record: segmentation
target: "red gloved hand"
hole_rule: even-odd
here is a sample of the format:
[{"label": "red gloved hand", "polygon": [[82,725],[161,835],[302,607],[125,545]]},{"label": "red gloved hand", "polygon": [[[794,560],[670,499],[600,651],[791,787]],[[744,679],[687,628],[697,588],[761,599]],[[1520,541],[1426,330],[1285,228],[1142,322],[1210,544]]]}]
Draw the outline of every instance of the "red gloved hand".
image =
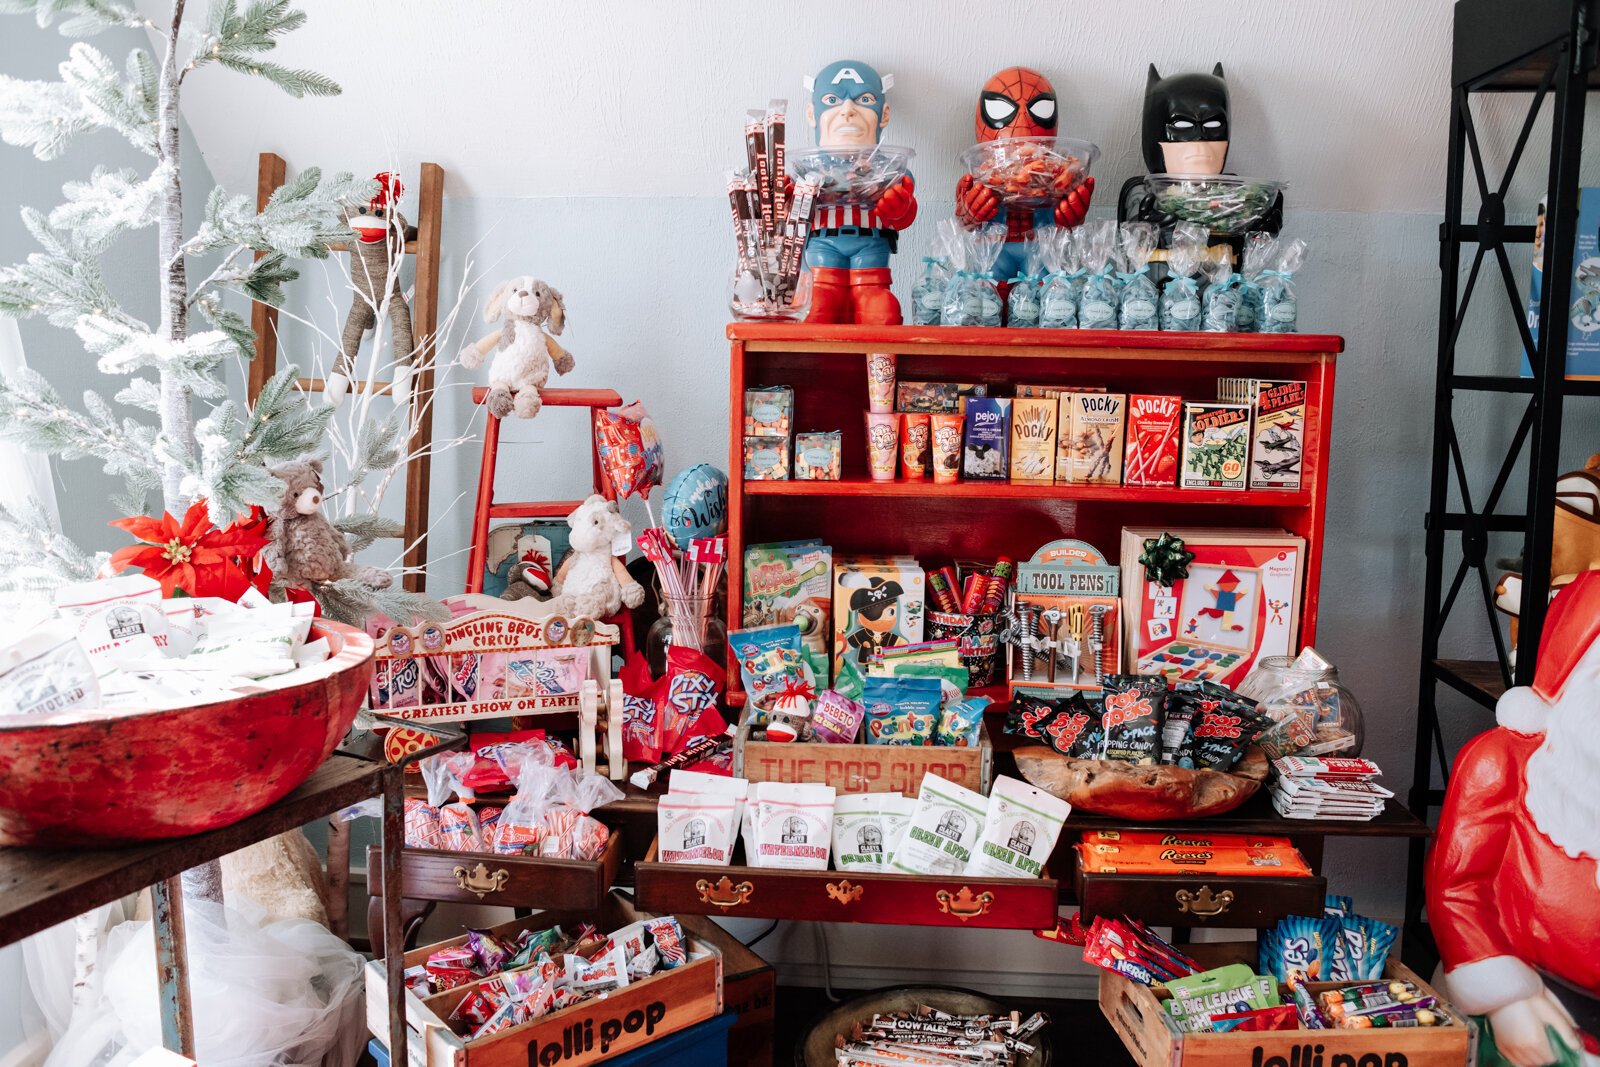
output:
[{"label": "red gloved hand", "polygon": [[1056,202],[1054,215],[1057,226],[1065,228],[1075,228],[1083,222],[1089,208],[1094,186],[1094,179],[1088,176],[1082,183],[1064,198]]},{"label": "red gloved hand", "polygon": [[916,217],[918,207],[914,194],[914,182],[910,175],[905,175],[882,193],[874,205],[874,209],[886,225],[896,230],[908,228]]},{"label": "red gloved hand", "polygon": [[971,174],[964,174],[958,182],[956,193],[956,213],[959,220],[970,229],[994,219],[999,209],[999,199],[992,190],[976,182]]}]

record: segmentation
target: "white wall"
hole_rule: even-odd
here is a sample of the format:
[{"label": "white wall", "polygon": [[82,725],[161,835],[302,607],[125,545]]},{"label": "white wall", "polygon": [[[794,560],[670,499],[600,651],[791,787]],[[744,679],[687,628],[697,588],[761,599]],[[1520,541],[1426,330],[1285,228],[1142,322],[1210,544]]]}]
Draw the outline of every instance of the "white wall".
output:
[{"label": "white wall", "polygon": [[[292,163],[369,173],[396,164],[409,178],[423,159],[447,168],[443,289],[448,299],[463,282],[531,271],[566,292],[577,369],[564,384],[609,386],[646,400],[667,439],[670,468],[725,460],[725,282],[730,262],[722,173],[739,161],[742,112],[780,95],[801,102],[800,76],[849,53],[897,74],[889,139],[916,147],[922,211],[898,262],[916,264],[949,203],[978,85],[995,69],[1018,62],[1046,71],[1061,94],[1064,130],[1101,144],[1102,210],[1121,181],[1139,170],[1138,109],[1148,61],[1168,72],[1225,63],[1235,103],[1233,169],[1289,181],[1287,229],[1313,243],[1302,291],[1303,327],[1343,334],[1320,643],[1368,705],[1370,748],[1398,790],[1409,784],[1438,283],[1436,229],[1442,198],[1450,24],[1449,0],[1287,3],[1264,0],[979,5],[905,0],[816,10],[728,2],[440,5],[411,0],[311,0],[309,27],[284,41],[278,60],[328,71],[347,88],[342,98],[288,102],[271,87],[205,71],[186,113],[212,173],[235,190],[250,187],[259,150],[276,149]],[[836,965],[882,980],[916,969],[982,985],[1061,989],[1070,953],[1022,935],[835,927],[829,933]],[[578,422],[555,411],[506,435],[528,447],[508,454],[501,492],[557,498],[582,490],[588,467]],[[432,592],[460,589],[477,456],[468,448],[435,463]],[[1371,914],[1395,917],[1401,908],[1402,847],[1331,845],[1330,883]],[[1473,369],[1514,373],[1513,335],[1500,314],[1470,323],[1484,355]],[[1476,405],[1468,461],[1485,463],[1515,422],[1508,406]],[[810,931],[798,926],[763,941],[762,952],[804,971],[814,958]],[[1514,99],[1492,101],[1483,141],[1490,160],[1503,159],[1515,134]],[[324,360],[329,346],[286,326],[286,359]],[[458,389],[440,403],[440,433],[467,425],[470,403]],[[317,321],[336,333],[340,311],[323,300],[323,267],[308,270]],[[1530,212],[1538,182],[1515,186],[1512,209]],[[32,53],[5,59],[8,73],[44,62]],[[0,201],[12,200],[10,156],[0,174]],[[1487,724],[1482,713],[1463,713],[1463,733]],[[25,199],[43,202],[54,176]],[[1467,649],[1488,646],[1464,631]]]}]

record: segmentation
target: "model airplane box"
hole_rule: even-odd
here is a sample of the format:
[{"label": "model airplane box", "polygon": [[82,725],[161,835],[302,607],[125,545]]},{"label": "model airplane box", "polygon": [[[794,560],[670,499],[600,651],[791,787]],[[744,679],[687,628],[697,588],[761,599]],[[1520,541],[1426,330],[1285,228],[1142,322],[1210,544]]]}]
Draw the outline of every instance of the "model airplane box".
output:
[{"label": "model airplane box", "polygon": [[[1566,373],[1568,378],[1600,379],[1600,188],[1579,189],[1579,210],[1572,263],[1572,277],[1568,308],[1561,309],[1567,336]],[[1546,206],[1541,199],[1536,222],[1531,275],[1527,308],[1527,322],[1533,341],[1537,343],[1541,330],[1540,305],[1544,286],[1543,269],[1545,260]],[[1532,367],[1527,352],[1522,352],[1520,361],[1522,377],[1532,377]]]},{"label": "model airplane box", "polygon": [[[1236,688],[1264,656],[1294,656],[1300,651],[1299,624],[1305,557],[1305,539],[1287,532],[1255,529],[1173,529],[1123,528],[1121,543],[1123,613],[1127,669],[1132,673],[1165,675],[1169,680],[1206,680]],[[1146,543],[1166,532],[1179,539],[1195,557],[1187,566],[1187,574],[1167,586],[1148,580],[1139,559]]]}]

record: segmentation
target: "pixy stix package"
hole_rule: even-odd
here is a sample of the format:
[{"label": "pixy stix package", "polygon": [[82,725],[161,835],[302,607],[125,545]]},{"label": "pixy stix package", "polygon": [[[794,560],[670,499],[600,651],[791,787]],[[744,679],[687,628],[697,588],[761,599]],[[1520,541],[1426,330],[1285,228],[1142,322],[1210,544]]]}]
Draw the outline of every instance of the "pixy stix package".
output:
[{"label": "pixy stix package", "polygon": [[1069,803],[1016,779],[999,775],[992,788],[984,826],[965,872],[969,876],[992,877],[1042,877],[1044,866],[1055,846],[1063,825],[1071,810]]},{"label": "pixy stix package", "polygon": [[969,861],[987,813],[987,801],[982,795],[933,774],[926,774],[922,781],[916,807],[903,838],[895,849],[890,865],[892,872],[908,874],[961,874]]}]

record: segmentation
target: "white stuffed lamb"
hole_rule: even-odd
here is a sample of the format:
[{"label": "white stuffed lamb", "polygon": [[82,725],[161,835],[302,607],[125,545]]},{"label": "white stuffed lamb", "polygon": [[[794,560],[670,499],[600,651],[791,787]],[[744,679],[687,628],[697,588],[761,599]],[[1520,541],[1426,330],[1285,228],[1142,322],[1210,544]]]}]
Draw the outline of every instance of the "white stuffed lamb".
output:
[{"label": "white stuffed lamb", "polygon": [[502,283],[493,291],[483,316],[488,324],[504,319],[501,329],[462,349],[460,361],[468,369],[479,367],[491,349],[496,353],[490,367],[487,407],[496,418],[504,418],[513,413],[522,418],[533,418],[542,408],[540,389],[547,384],[552,363],[559,374],[571,372],[575,360],[550,334],[560,335],[564,328],[565,312],[562,294],[537,278],[522,276]]},{"label": "white stuffed lamb", "polygon": [[555,596],[551,603],[553,611],[600,619],[616,614],[624,605],[633,609],[643,602],[645,590],[629,573],[612,549],[631,543],[631,526],[619,513],[616,503],[596,494],[588,498],[568,516],[571,552],[558,569],[552,587]]}]

